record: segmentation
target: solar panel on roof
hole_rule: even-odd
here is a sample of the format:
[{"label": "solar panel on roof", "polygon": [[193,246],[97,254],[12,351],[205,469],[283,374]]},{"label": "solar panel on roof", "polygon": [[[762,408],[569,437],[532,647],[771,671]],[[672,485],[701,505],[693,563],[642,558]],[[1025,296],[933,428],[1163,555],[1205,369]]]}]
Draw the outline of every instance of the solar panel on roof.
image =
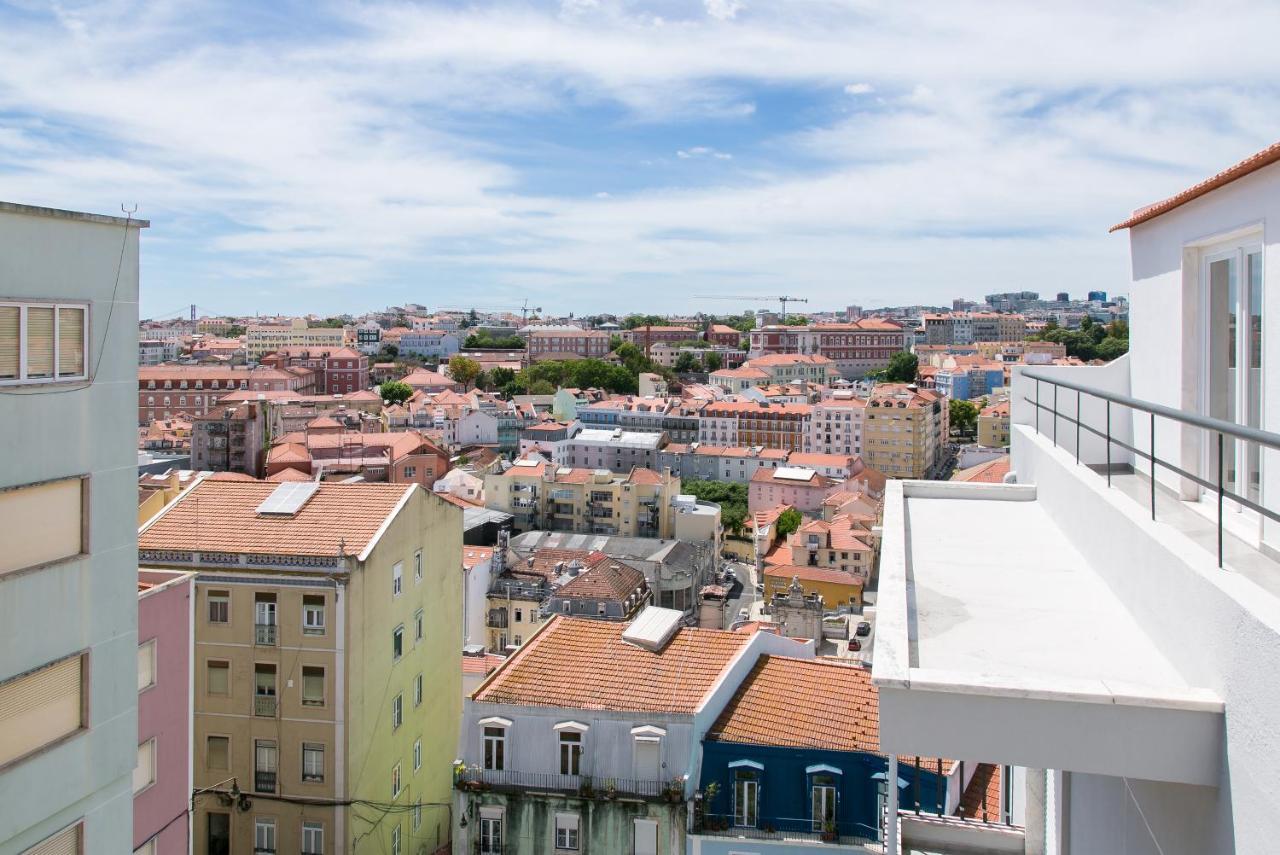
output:
[{"label": "solar panel on roof", "polygon": [[815,470],[805,468],[793,467],[780,467],[774,470],[773,476],[775,480],[811,481],[816,474]]},{"label": "solar panel on roof", "polygon": [[305,482],[286,482],[279,485],[256,509],[257,513],[269,515],[292,515],[297,513],[312,497],[318,491],[319,483],[312,481]]}]

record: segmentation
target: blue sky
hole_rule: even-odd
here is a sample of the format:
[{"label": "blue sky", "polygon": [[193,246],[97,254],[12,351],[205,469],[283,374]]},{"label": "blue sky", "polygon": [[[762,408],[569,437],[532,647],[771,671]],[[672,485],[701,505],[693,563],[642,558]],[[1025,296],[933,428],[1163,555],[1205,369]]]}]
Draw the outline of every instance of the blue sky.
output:
[{"label": "blue sky", "polygon": [[440,306],[538,304],[552,311],[726,311],[750,306],[699,300],[693,295],[785,292],[811,297],[810,308],[933,302],[1005,290],[1124,292],[1128,278],[1126,237],[1105,231],[1134,207],[1164,197],[1280,137],[1280,62],[1267,34],[1280,31],[1280,8],[1272,3],[1189,4],[892,2],[873,0],[703,0],[699,2],[340,3],[0,2],[0,199],[110,213],[126,201],[153,222],[144,239],[142,314],[160,317],[192,302],[211,312],[354,312],[409,300]]}]

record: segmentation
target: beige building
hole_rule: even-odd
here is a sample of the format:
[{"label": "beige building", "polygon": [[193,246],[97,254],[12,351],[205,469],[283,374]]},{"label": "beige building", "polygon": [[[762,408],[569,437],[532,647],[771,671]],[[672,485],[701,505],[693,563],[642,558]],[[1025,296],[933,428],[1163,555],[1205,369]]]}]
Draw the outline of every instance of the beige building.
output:
[{"label": "beige building", "polygon": [[675,536],[677,508],[674,501],[680,490],[680,477],[636,467],[626,474],[616,474],[608,470],[562,467],[539,460],[518,460],[507,472],[486,475],[484,495],[487,507],[515,515],[515,527],[521,530],[543,529],[641,537],[670,538]]},{"label": "beige building", "polygon": [[978,419],[978,445],[989,448],[1000,448],[1010,446],[1010,404],[1007,399],[989,405],[980,411]]},{"label": "beige building", "polygon": [[258,361],[265,355],[286,347],[335,348],[354,343],[353,332],[344,328],[310,327],[304,318],[293,318],[289,324],[257,324],[248,326],[246,330],[246,346],[249,359]]},{"label": "beige building", "polygon": [[[461,578],[453,558],[461,548],[461,511],[415,485],[209,480],[196,484],[140,530],[140,563],[196,571],[194,686],[193,787],[217,790],[195,801],[194,852],[203,855],[246,852],[366,853],[435,851],[450,840],[449,798],[461,700],[456,664],[462,612]],[[216,793],[229,791],[231,778],[245,798],[236,808]],[[358,804],[328,807],[326,800]]]},{"label": "beige building", "polygon": [[921,479],[934,475],[948,436],[948,411],[942,394],[932,390],[921,390],[909,384],[882,384],[876,386],[868,399],[863,422],[863,458],[868,465],[891,478]]}]

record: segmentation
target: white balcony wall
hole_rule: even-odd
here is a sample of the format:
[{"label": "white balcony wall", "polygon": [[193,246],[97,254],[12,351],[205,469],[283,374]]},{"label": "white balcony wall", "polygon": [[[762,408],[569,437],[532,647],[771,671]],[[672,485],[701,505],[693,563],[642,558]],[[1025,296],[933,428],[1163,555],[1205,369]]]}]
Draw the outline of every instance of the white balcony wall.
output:
[{"label": "white balcony wall", "polygon": [[[1131,395],[1128,356],[1097,366],[1016,366],[1012,371],[1011,423],[1030,425],[1052,440],[1055,434],[1054,388],[1050,382],[1037,382],[1024,375],[1024,369],[1043,376],[1093,387],[1118,395]],[[1057,394],[1056,442],[1075,455],[1077,430],[1072,421],[1077,415],[1077,392],[1059,387]],[[1104,466],[1108,458],[1105,438],[1081,429],[1079,433],[1080,461],[1089,466]],[[1079,395],[1079,421],[1105,434],[1107,422],[1107,403],[1099,398]],[[1112,404],[1111,409],[1111,433],[1116,440],[1134,446],[1134,420],[1127,408]],[[1110,460],[1113,467],[1135,464],[1134,456],[1119,445],[1112,444]],[[1041,407],[1037,421],[1037,393]]]}]

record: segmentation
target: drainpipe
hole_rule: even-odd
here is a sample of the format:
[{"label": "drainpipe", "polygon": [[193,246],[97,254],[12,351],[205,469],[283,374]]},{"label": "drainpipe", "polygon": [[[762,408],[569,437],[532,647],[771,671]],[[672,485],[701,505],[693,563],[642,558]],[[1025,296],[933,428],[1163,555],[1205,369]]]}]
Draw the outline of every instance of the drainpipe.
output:
[{"label": "drainpipe", "polygon": [[885,851],[886,855],[899,855],[900,851],[898,837],[898,759],[896,754],[890,754],[885,784],[886,788],[886,810],[884,820],[884,829]]}]

